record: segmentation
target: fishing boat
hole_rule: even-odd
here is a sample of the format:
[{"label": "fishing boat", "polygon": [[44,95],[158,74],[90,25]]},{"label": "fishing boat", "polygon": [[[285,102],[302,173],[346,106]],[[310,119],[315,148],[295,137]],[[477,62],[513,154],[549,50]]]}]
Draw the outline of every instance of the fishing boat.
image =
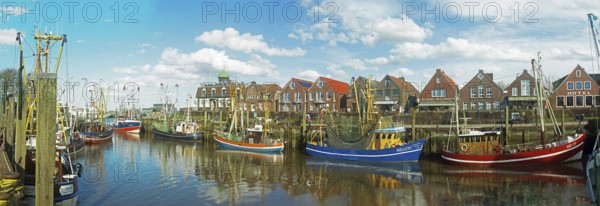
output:
[{"label": "fishing boat", "polygon": [[106,115],[106,104],[108,101],[108,96],[105,96],[104,89],[99,87],[97,89],[92,91],[96,93],[92,96],[99,97],[92,100],[92,105],[94,105],[96,109],[96,120],[88,120],[84,126],[84,130],[79,133],[85,137],[86,141],[88,143],[100,143],[110,141],[112,140],[114,129],[106,124],[105,123],[104,119]]},{"label": "fishing boat", "polygon": [[135,133],[140,133],[141,123],[141,121],[137,120],[126,119],[124,116],[119,116],[115,118],[115,123],[113,126],[114,131],[118,132]]},{"label": "fishing boat", "polygon": [[[543,77],[539,64],[533,59],[532,65],[537,93],[537,108],[545,108],[549,110],[548,114],[554,125],[555,138],[545,139],[546,133],[543,118],[540,125],[540,142],[534,142],[522,144],[507,144],[507,138],[501,136],[501,132],[497,131],[480,131],[464,127],[460,130],[458,118],[458,107],[455,103],[454,111],[456,126],[456,134],[452,143],[450,136],[446,145],[442,152],[442,158],[446,163],[460,165],[487,166],[527,166],[545,164],[555,164],[580,159],[582,152],[586,135],[585,133],[577,132],[571,135],[563,136],[561,131],[553,114],[552,108],[547,101],[547,92],[542,81]],[[544,109],[538,109],[540,117],[545,117],[544,113]]]},{"label": "fishing boat", "polygon": [[78,132],[68,132],[67,135],[68,136],[67,138],[68,140],[66,144],[67,148],[66,153],[69,155],[75,154],[80,152],[84,150],[85,148],[86,143],[86,139],[81,136]]},{"label": "fishing boat", "polygon": [[[347,132],[353,129],[338,129],[334,122],[332,113],[322,109],[321,115],[326,129],[326,135],[324,138],[321,129],[306,143],[306,151],[309,155],[350,160],[380,162],[413,162],[418,161],[426,139],[412,139],[408,138],[404,135],[405,129],[402,125],[398,125],[382,128],[382,121],[380,113],[376,112],[373,106],[373,96],[371,93],[370,84],[368,83],[361,96],[358,92],[355,96],[358,102],[366,102],[366,106],[364,110],[358,109],[359,113],[358,118],[358,133]],[[354,91],[358,91],[355,83],[353,83]]]},{"label": "fishing boat", "polygon": [[168,88],[161,83],[161,89],[163,92],[165,99],[163,114],[163,121],[158,123],[153,124],[153,132],[155,137],[168,140],[183,141],[203,141],[204,134],[197,123],[191,119],[190,113],[190,109],[191,95],[188,95],[188,107],[185,120],[179,121],[172,123],[171,110],[170,112],[168,106],[170,102],[168,98]]},{"label": "fishing boat", "polygon": [[275,137],[275,134],[269,130],[270,119],[269,121],[268,103],[266,100],[270,97],[269,96],[263,97],[265,101],[265,114],[264,118],[259,118],[259,124],[257,124],[252,128],[246,128],[244,132],[238,130],[244,128],[243,107],[235,100],[240,98],[238,93],[236,96],[230,99],[232,111],[232,121],[228,132],[217,132],[214,136],[215,141],[221,148],[226,149],[246,151],[257,152],[281,152],[284,148],[284,144],[281,138]]}]

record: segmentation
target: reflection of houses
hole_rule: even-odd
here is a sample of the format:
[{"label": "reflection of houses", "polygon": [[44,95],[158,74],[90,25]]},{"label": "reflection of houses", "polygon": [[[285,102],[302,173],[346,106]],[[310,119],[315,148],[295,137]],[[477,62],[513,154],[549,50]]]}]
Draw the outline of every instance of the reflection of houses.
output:
[{"label": "reflection of houses", "polygon": [[287,84],[283,87],[279,96],[279,111],[288,112],[288,111],[297,112],[302,111],[307,108],[306,95],[306,91],[312,86],[312,82],[295,78],[291,78]]},{"label": "reflection of houses", "polygon": [[560,108],[564,107],[569,108],[583,108],[587,107],[600,106],[600,90],[599,86],[600,74],[588,74],[581,66],[577,65],[572,71],[571,73],[552,83],[555,89],[552,96],[549,98],[552,106]]},{"label": "reflection of houses", "polygon": [[[348,111],[353,112],[357,112],[357,107],[356,103],[357,101],[355,95],[355,90],[354,92],[355,87],[354,84],[356,84],[356,88],[359,92],[366,88],[366,85],[369,79],[364,77],[360,76],[354,80],[347,91],[346,90],[347,99],[346,104],[348,108],[347,109]],[[379,83],[375,80],[371,80],[371,86],[374,87]]]},{"label": "reflection of houses", "polygon": [[439,109],[448,109],[454,106],[454,100],[456,96],[458,91],[458,87],[456,83],[440,69],[436,69],[436,72],[427,84],[423,89],[420,95],[420,99],[421,103],[419,105],[420,108],[428,110]]},{"label": "reflection of houses", "polygon": [[380,108],[380,111],[403,111],[406,106],[408,102],[409,96],[416,97],[419,93],[415,87],[411,84],[405,81],[404,77],[398,78],[390,75],[386,75],[376,86],[375,91],[375,100],[374,104]]},{"label": "reflection of houses", "polygon": [[489,73],[485,73],[480,69],[476,76],[471,79],[460,91],[460,105],[463,110],[493,110],[498,108],[502,100],[503,95],[502,90],[493,80],[493,74]]},{"label": "reflection of houses", "polygon": [[536,102],[536,97],[537,93],[535,85],[535,80],[533,76],[526,71],[528,70],[523,70],[523,73],[518,76],[516,80],[511,83],[506,89],[506,94],[508,98],[508,104],[510,108],[517,109],[533,109],[537,103]]},{"label": "reflection of houses", "polygon": [[310,103],[309,106],[308,111],[317,111],[322,108],[327,108],[331,111],[337,111],[346,110],[346,93],[350,86],[347,83],[331,79],[324,77],[319,77],[314,83],[308,90],[308,99]]},{"label": "reflection of houses", "polygon": [[[250,111],[254,112],[255,111],[263,111],[268,106],[268,111],[276,111],[276,106],[278,101],[277,96],[281,91],[282,88],[277,84],[273,83],[258,84],[253,81],[246,87],[245,94],[245,108]],[[265,105],[265,101],[267,104],[269,105]]]},{"label": "reflection of houses", "polygon": [[206,109],[215,110],[227,108],[229,107],[231,95],[239,94],[244,89],[242,84],[236,83],[230,81],[228,73],[223,70],[218,74],[219,83],[206,83],[197,89],[196,97],[198,100],[198,105],[199,109]]}]

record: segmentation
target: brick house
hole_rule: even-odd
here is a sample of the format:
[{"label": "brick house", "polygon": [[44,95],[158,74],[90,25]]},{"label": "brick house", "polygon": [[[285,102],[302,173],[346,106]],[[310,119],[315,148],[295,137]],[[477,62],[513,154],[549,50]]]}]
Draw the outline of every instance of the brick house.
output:
[{"label": "brick house", "polygon": [[492,73],[484,73],[483,70],[479,70],[479,72],[466,84],[461,88],[460,93],[460,100],[459,107],[464,110],[491,110],[498,109],[503,99],[503,92],[501,88],[494,82]]},{"label": "brick house", "polygon": [[311,87],[313,83],[309,81],[295,78],[291,78],[287,83],[282,89],[279,98],[278,111],[285,112],[299,112],[304,110],[308,105],[306,96],[307,90]]},{"label": "brick house", "polygon": [[[356,87],[358,91],[362,90],[362,89],[366,88],[366,85],[369,80],[369,78],[368,78],[360,76],[353,81],[351,81],[351,84],[346,92],[347,100],[346,98],[347,111],[350,112],[357,112],[356,98],[355,95],[354,88],[354,84],[356,84]],[[378,84],[378,82],[374,80],[371,80],[371,85],[374,86]]]},{"label": "brick house", "polygon": [[313,85],[308,89],[308,100],[309,104],[307,110],[308,111],[317,111],[322,108],[327,108],[331,111],[347,111],[346,100],[347,98],[346,93],[350,86],[347,83],[320,76],[318,79],[314,81]]},{"label": "brick house", "polygon": [[219,82],[215,83],[204,83],[202,86],[198,87],[196,95],[198,108],[201,109],[208,109],[212,111],[223,109],[228,109],[230,105],[230,99],[233,95],[242,93],[244,89],[244,85],[240,83],[237,83],[230,81],[228,73],[223,69],[218,75]]},{"label": "brick house", "polygon": [[436,69],[435,73],[423,89],[420,95],[420,102],[419,107],[426,110],[443,109],[448,109],[454,106],[455,98],[459,89],[457,84],[447,75],[440,69]]},{"label": "brick house", "polygon": [[533,109],[537,104],[536,100],[537,92],[535,84],[535,79],[527,70],[523,70],[523,71],[505,90],[505,95],[507,98],[509,107],[512,109]]},{"label": "brick house", "polygon": [[[274,83],[257,84],[254,80],[248,85],[246,86],[245,93],[245,99],[244,108],[249,111],[253,112],[258,111],[264,111],[264,109],[268,107],[268,110],[273,112],[277,110],[278,100],[276,97],[281,92],[282,88],[278,84]],[[264,105],[266,100],[269,105]]]},{"label": "brick house", "polygon": [[375,87],[375,100],[374,104],[378,106],[381,111],[398,111],[403,112],[408,102],[409,96],[415,97],[419,95],[418,91],[412,84],[405,81],[404,77],[398,78],[390,75],[386,75]]},{"label": "brick house", "polygon": [[600,74],[589,74],[578,64],[569,74],[554,82],[553,83],[554,91],[550,98],[551,105],[555,108],[562,108],[563,106],[568,109],[573,108],[583,108],[596,107],[600,106],[600,87],[598,81],[600,78]]}]

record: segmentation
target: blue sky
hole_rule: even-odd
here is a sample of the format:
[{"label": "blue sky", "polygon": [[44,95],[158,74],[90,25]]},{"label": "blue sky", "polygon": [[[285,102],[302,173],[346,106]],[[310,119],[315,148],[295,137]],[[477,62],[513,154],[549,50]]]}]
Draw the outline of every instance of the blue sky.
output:
[{"label": "blue sky", "polygon": [[[380,79],[387,74],[404,77],[421,89],[438,67],[442,69],[459,84],[464,84],[480,70],[493,73],[496,81],[509,83],[524,69],[531,69],[530,61],[541,50],[543,68],[549,79],[557,79],[569,73],[578,63],[591,73],[597,73],[597,66],[592,67],[592,61],[587,13],[600,13],[600,5],[591,1],[478,1],[478,6],[468,1],[357,1],[305,1],[297,1],[66,1],[3,1],[0,28],[0,68],[15,67],[15,37],[17,31],[24,32],[28,44],[34,46],[32,35],[36,26],[43,31],[69,35],[59,74],[65,80],[67,67],[71,81],[85,81],[116,85],[134,83],[140,86],[138,106],[147,107],[158,101],[160,82],[169,85],[171,92],[175,93],[174,85],[179,84],[178,98],[181,106],[185,106],[185,94],[195,95],[195,89],[202,83],[215,80],[216,74],[224,68],[238,82],[279,82],[282,86],[292,77],[314,80],[321,75],[348,82],[354,76],[370,76]],[[30,71],[34,61],[26,59],[26,68]],[[25,44],[25,54],[31,56],[32,50]]]}]

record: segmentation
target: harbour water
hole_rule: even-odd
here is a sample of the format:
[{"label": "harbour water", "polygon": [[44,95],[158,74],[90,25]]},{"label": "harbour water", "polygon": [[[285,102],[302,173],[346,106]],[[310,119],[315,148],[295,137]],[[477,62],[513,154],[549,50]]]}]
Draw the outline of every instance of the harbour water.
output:
[{"label": "harbour water", "polygon": [[287,147],[282,154],[265,154],[220,150],[212,143],[171,142],[154,138],[151,132],[140,134],[115,134],[112,142],[94,145],[87,145],[85,150],[76,155],[77,160],[85,167],[80,183],[79,205],[282,205],[588,205],[584,175],[581,165],[577,163],[555,167],[488,168],[472,167],[456,167],[442,164],[438,158],[425,158],[418,163],[382,165],[330,160],[311,157]]}]

